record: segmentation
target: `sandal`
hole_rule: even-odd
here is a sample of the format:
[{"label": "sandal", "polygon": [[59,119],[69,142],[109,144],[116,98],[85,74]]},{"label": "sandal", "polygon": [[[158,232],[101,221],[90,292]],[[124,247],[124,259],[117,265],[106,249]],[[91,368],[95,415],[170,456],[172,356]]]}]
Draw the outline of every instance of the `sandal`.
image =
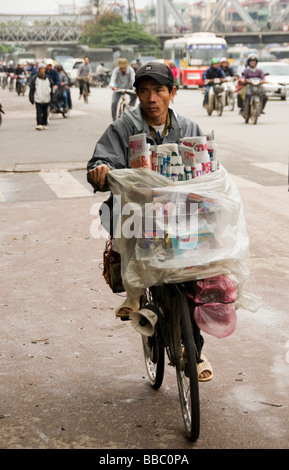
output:
[{"label": "sandal", "polygon": [[121,318],[121,320],[126,321],[124,320],[129,320],[130,313],[139,310],[140,306],[139,300],[138,299],[134,299],[126,298],[122,304],[116,309],[116,317]]},{"label": "sandal", "polygon": [[[201,382],[203,382],[211,380],[213,377],[213,371],[212,367],[210,363],[204,355],[201,355],[201,362],[197,364],[198,380]],[[202,378],[200,376],[202,372],[207,371],[211,374],[208,377]]]}]

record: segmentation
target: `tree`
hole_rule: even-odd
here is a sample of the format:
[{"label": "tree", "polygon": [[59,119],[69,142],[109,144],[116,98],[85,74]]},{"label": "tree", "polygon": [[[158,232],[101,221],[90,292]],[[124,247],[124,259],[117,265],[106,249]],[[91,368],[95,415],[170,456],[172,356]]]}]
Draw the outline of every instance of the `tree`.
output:
[{"label": "tree", "polygon": [[106,47],[112,45],[130,45],[149,46],[160,47],[160,42],[158,38],[152,36],[144,30],[143,26],[136,23],[127,23],[123,21],[122,17],[114,13],[108,12],[98,16],[97,15],[94,21],[87,23],[82,34],[81,42],[91,47]]}]

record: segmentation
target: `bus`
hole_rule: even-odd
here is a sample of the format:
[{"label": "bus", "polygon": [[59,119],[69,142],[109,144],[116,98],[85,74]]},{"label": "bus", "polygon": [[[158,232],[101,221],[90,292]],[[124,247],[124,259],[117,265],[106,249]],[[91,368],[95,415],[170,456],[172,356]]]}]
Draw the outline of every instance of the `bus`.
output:
[{"label": "bus", "polygon": [[166,63],[171,60],[174,61],[180,72],[180,83],[185,89],[189,86],[205,86],[202,78],[204,71],[211,65],[211,59],[215,57],[219,58],[226,56],[227,44],[225,39],[217,36],[213,33],[203,33],[199,32],[186,35],[182,37],[175,39],[166,40],[164,44],[164,60]]}]

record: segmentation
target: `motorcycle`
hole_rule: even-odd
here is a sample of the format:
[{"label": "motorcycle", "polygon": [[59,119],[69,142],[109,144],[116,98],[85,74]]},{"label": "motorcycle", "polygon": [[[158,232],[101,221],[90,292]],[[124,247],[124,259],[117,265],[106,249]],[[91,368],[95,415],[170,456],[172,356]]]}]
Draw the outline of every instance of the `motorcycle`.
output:
[{"label": "motorcycle", "polygon": [[5,114],[2,104],[0,102],[0,127],[2,123],[2,114]]},{"label": "motorcycle", "polygon": [[10,92],[13,92],[14,90],[15,74],[13,73],[9,73],[8,76],[8,88]]},{"label": "motorcycle", "polygon": [[1,72],[0,75],[1,88],[4,89],[6,88],[7,84],[7,77],[6,72]]},{"label": "motorcycle", "polygon": [[206,106],[208,115],[211,116],[212,112],[216,109],[218,116],[222,116],[223,110],[225,103],[225,91],[220,78],[215,78],[213,79],[209,79],[205,80],[205,85],[208,85],[208,83],[212,83],[209,90],[208,101],[208,105]]},{"label": "motorcycle", "polygon": [[25,95],[26,87],[26,76],[25,74],[21,74],[21,75],[16,76],[16,90],[18,94],[19,97],[21,93],[23,97]]},{"label": "motorcycle", "polygon": [[70,109],[64,107],[64,101],[63,99],[61,90],[57,89],[59,90],[53,91],[52,98],[52,99],[49,105],[49,118],[53,116],[53,115],[62,114],[63,118],[68,118],[70,115]]},{"label": "motorcycle", "polygon": [[225,97],[225,101],[224,106],[228,106],[230,111],[234,111],[235,105],[235,91],[234,78],[232,77],[227,77],[225,83],[224,81]]},{"label": "motorcycle", "polygon": [[91,86],[94,87],[107,87],[109,84],[111,75],[111,71],[107,70],[102,77],[95,74],[93,74],[92,79]]},{"label": "motorcycle", "polygon": [[259,78],[252,78],[249,80],[247,80],[247,84],[249,85],[250,95],[249,103],[245,103],[245,106],[243,116],[245,120],[245,123],[249,123],[250,118],[253,124],[257,124],[258,119],[262,111],[262,96],[264,93],[262,85],[262,80]]}]

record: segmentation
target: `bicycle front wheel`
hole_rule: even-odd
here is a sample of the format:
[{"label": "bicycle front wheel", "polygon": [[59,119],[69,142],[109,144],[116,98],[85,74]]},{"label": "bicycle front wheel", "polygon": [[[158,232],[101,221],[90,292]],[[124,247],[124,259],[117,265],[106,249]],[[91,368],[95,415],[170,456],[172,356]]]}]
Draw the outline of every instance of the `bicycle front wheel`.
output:
[{"label": "bicycle front wheel", "polygon": [[164,360],[165,356],[164,351],[164,347],[160,343],[156,332],[152,337],[142,335],[142,339],[144,356],[146,369],[150,384],[154,389],[158,389],[162,385],[164,374]]},{"label": "bicycle front wheel", "polygon": [[174,340],[174,344],[177,380],[182,413],[186,432],[191,441],[197,441],[200,431],[200,415],[199,392],[197,369],[197,350],[194,339],[192,326],[186,293],[178,290],[176,301],[176,316],[179,320],[180,326],[175,329]]}]

